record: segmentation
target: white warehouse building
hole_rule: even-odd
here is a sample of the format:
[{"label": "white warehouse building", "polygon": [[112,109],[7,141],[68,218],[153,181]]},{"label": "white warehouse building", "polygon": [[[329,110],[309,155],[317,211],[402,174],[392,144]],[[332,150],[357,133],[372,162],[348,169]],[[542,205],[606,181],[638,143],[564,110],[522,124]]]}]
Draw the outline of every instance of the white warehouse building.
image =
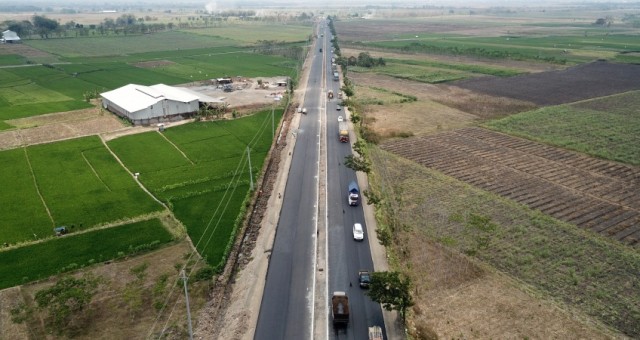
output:
[{"label": "white warehouse building", "polygon": [[162,84],[148,86],[133,84],[129,84],[120,88],[107,92],[101,93],[103,107],[116,114],[131,121],[135,125],[149,125],[164,122],[181,120],[193,116],[198,112],[199,108],[200,97],[195,93],[183,89]]}]

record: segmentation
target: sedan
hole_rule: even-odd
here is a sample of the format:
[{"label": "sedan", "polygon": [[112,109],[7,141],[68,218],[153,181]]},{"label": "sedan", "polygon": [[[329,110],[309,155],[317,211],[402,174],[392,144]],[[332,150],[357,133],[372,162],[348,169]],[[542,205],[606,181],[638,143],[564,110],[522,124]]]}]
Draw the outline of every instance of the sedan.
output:
[{"label": "sedan", "polygon": [[339,105],[338,104],[336,108],[339,112],[341,110],[341,106]]},{"label": "sedan", "polygon": [[343,122],[344,120],[342,116],[338,116],[338,122]]},{"label": "sedan", "polygon": [[353,236],[354,240],[359,241],[363,241],[364,239],[364,231],[362,225],[359,223],[355,223],[353,226]]}]

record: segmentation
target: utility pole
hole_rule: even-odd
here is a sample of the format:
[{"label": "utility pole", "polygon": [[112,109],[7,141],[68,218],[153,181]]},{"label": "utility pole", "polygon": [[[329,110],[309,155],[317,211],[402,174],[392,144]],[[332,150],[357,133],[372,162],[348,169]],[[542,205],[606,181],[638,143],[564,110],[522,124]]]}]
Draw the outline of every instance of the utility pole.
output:
[{"label": "utility pole", "polygon": [[253,191],[254,187],[252,175],[252,170],[250,158],[250,149],[248,145],[247,147],[248,159],[249,167],[250,185],[250,190]]},{"label": "utility pole", "polygon": [[187,277],[186,277],[184,269],[181,272],[181,276],[183,281],[185,294],[187,313],[188,322],[189,340],[193,340],[193,336],[191,318],[190,310],[188,293],[187,286]]}]

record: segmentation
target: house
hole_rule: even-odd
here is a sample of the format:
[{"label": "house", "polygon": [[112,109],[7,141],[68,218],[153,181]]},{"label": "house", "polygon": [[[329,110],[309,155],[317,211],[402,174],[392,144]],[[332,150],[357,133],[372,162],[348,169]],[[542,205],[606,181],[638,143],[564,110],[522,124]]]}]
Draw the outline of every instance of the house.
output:
[{"label": "house", "polygon": [[9,30],[5,30],[7,31],[2,32],[2,40],[0,40],[4,43],[19,43],[21,40],[19,36],[18,36],[16,32]]},{"label": "house", "polygon": [[107,92],[101,93],[103,107],[119,116],[127,119],[135,125],[150,125],[164,122],[181,120],[195,115],[199,111],[200,96],[192,92],[176,87],[160,84],[148,86],[133,84],[129,84],[120,88]]}]

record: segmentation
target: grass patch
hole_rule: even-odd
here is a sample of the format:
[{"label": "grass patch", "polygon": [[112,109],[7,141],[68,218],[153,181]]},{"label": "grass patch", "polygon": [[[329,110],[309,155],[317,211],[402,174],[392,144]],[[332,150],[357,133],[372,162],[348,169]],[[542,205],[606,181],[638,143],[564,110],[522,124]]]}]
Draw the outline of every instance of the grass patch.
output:
[{"label": "grass patch", "polygon": [[171,236],[158,219],[149,220],[75,235],[73,234],[39,243],[0,252],[0,289],[43,279],[61,272],[74,270],[89,265],[115,259],[153,249],[172,240]]},{"label": "grass patch", "polygon": [[640,165],[640,112],[636,109],[640,103],[640,91],[633,91],[627,93],[585,101],[573,104],[542,108],[537,110],[522,113],[486,123],[485,127],[537,141],[567,148],[605,159],[636,165]]},{"label": "grass patch", "polygon": [[[420,231],[431,239],[453,249],[457,252],[469,254],[511,276],[532,286],[553,298],[574,307],[631,337],[638,337],[640,333],[640,295],[636,293],[640,283],[640,255],[636,250],[563,222],[554,219],[516,203],[477,189],[439,173],[373,147],[370,154],[376,183],[384,182],[385,191],[379,193],[379,197],[385,197],[383,204],[386,213],[396,224],[387,223],[391,236],[401,240],[406,238],[403,233],[407,230]],[[474,216],[487,217],[493,228],[473,228]]]},{"label": "grass patch", "polygon": [[11,54],[7,54],[5,55],[0,55],[0,66],[15,65],[22,65],[26,63],[27,59],[20,55]]}]

